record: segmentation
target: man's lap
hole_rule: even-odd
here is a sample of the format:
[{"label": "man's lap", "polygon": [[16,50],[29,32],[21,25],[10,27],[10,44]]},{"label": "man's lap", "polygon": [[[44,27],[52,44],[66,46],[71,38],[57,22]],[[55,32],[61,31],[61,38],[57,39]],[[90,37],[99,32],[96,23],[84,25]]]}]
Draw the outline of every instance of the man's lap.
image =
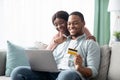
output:
[{"label": "man's lap", "polygon": [[[56,80],[57,77],[57,80],[62,80],[60,79],[67,80],[65,79],[70,80],[81,80],[79,75],[77,74],[75,70],[66,70],[59,72],[61,73],[57,72],[58,73],[49,72],[35,71],[31,70],[31,68],[30,67],[20,66],[22,67],[18,67],[14,69],[11,76],[12,80]],[[73,79],[73,78],[77,78],[78,79]]]}]

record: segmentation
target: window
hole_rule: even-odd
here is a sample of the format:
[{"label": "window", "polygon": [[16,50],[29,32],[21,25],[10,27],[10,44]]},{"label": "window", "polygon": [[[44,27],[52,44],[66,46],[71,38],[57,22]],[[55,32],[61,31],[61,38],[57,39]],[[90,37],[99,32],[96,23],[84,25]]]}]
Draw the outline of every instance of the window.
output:
[{"label": "window", "polygon": [[0,0],[0,48],[5,48],[6,42],[6,40],[9,40],[15,43],[25,47],[29,47],[34,45],[34,42],[38,41],[41,42],[48,44],[55,33],[57,32],[54,27],[51,20],[52,16],[56,11],[61,10],[65,10],[69,13],[71,13],[73,11],[79,11],[83,13],[85,18],[87,28],[89,29],[92,34],[93,32],[94,12],[94,0],[57,0]]}]

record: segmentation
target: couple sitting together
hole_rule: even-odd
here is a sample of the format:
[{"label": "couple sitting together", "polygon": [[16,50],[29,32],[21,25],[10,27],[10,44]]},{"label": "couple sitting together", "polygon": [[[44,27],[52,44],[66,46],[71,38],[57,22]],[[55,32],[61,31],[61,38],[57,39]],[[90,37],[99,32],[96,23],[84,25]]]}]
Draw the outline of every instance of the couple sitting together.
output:
[{"label": "couple sitting together", "polygon": [[[58,32],[53,38],[51,42],[48,46],[47,48],[48,50],[52,50],[58,67],[60,70],[59,72],[52,72],[34,71],[30,69],[32,68],[21,66],[23,67],[17,67],[17,68],[13,70],[11,77],[12,80],[88,80],[91,78],[95,77],[98,73],[99,66],[100,62],[100,48],[98,44],[95,39],[95,37],[90,34],[89,30],[85,27],[85,23],[83,14],[82,13],[77,11],[73,12],[69,15],[66,11],[58,11],[53,15],[52,20],[53,23]],[[68,54],[68,49],[71,48],[77,50],[77,54],[76,55],[72,55]]]}]

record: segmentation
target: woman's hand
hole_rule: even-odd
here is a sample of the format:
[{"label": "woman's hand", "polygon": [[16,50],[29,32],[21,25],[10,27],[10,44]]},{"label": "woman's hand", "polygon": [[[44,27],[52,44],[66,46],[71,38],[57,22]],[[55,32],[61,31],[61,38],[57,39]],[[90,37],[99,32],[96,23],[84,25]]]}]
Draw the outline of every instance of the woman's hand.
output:
[{"label": "woman's hand", "polygon": [[96,38],[93,36],[89,36],[85,39],[92,39],[92,40],[96,41]]},{"label": "woman's hand", "polygon": [[59,44],[63,42],[67,39],[61,32],[59,36],[60,37],[57,37],[54,41],[54,42]]}]

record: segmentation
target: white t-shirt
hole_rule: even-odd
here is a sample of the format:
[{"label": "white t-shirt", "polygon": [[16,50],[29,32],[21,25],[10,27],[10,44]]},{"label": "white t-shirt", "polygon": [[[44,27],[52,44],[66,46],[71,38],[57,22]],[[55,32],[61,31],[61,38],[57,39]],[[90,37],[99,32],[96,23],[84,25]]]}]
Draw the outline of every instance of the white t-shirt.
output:
[{"label": "white t-shirt", "polygon": [[[58,69],[71,69],[69,68],[74,69],[74,56],[67,53],[65,54],[64,55],[62,59],[61,58],[59,65],[58,64]],[[75,40],[71,40],[69,45],[67,46],[70,48],[75,49],[77,46],[76,42],[77,44],[77,41]]]}]

